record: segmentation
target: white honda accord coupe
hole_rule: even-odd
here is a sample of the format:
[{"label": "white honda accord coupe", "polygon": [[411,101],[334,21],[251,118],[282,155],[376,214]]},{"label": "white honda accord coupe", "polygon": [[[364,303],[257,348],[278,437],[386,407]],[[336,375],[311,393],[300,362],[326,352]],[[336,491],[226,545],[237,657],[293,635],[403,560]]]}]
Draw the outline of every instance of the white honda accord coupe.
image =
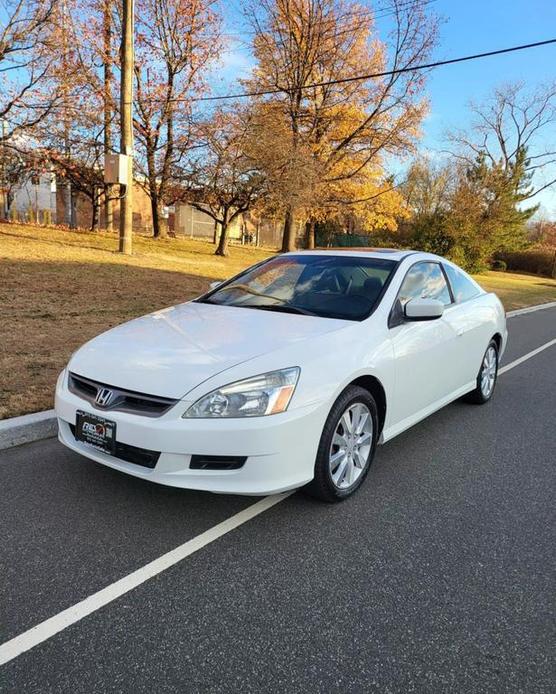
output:
[{"label": "white honda accord coupe", "polygon": [[380,249],[371,251],[319,251],[286,253],[257,264],[192,301],[160,310],[112,329],[91,340],[73,354],[57,383],[56,402],[60,441],[73,450],[104,465],[157,483],[212,492],[263,495],[301,487],[327,502],[345,499],[362,484],[378,446],[462,395],[480,405],[493,396],[499,361],[507,341],[505,314],[500,301],[452,263],[437,256],[419,252]]}]

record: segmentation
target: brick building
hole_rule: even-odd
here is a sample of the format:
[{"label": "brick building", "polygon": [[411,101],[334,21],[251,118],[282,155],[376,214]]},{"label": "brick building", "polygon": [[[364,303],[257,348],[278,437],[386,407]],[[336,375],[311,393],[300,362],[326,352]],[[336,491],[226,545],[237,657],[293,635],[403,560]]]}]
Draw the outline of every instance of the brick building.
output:
[{"label": "brick building", "polygon": [[[6,215],[6,207],[0,191],[0,218],[4,216],[16,221],[45,224],[64,224],[68,218],[66,214],[66,192],[62,184],[58,183],[52,174],[48,173],[38,176],[32,176],[12,190],[9,211]],[[248,213],[244,213],[233,220],[229,227],[229,237],[232,242],[245,243],[270,247],[279,247],[282,239],[283,220],[279,218],[265,218],[259,219]],[[179,237],[214,239],[219,233],[218,227],[210,216],[186,203],[180,203],[166,209],[169,231]],[[134,202],[133,223],[134,233],[152,234],[152,216],[150,198],[141,185],[136,182],[134,186]],[[76,227],[87,229],[92,227],[93,208],[90,199],[80,193],[74,196],[74,222]],[[113,225],[116,230],[119,225],[119,202],[115,200]],[[99,228],[105,228],[104,207],[101,203],[98,224]],[[303,235],[303,226],[299,223],[298,236],[301,242]]]}]

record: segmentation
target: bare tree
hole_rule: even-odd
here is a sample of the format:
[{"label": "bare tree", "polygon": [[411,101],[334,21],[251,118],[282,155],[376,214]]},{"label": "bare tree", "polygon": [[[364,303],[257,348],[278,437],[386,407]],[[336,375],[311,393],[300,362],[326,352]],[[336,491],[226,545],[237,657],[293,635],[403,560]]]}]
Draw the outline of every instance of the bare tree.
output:
[{"label": "bare tree", "polygon": [[[115,109],[113,90],[113,83],[114,79],[113,70],[114,59],[113,54],[113,10],[111,0],[103,0],[103,22],[102,33],[103,39],[102,52],[103,74],[103,98],[104,128],[103,134],[104,144],[104,159],[113,151],[112,127]],[[110,184],[104,184],[105,227],[109,231],[113,231],[113,208],[114,186]]]},{"label": "bare tree", "polygon": [[198,132],[202,145],[195,160],[190,162],[189,169],[181,178],[187,182],[187,190],[182,189],[181,198],[193,206],[211,217],[220,229],[220,236],[215,254],[223,256],[228,255],[228,235],[229,225],[238,217],[249,210],[262,194],[264,187],[264,178],[246,153],[249,149],[249,140],[252,136],[250,115],[237,107],[226,111],[218,110],[210,120],[200,125]]},{"label": "bare tree", "polygon": [[483,103],[471,103],[470,108],[473,115],[473,123],[468,131],[457,131],[449,134],[450,141],[458,147],[457,156],[469,162],[484,156],[492,166],[501,165],[504,171],[510,171],[521,153],[526,153],[525,171],[531,175],[533,184],[527,198],[533,197],[556,183],[556,82],[530,90],[521,83],[508,84],[495,89],[491,97]]},{"label": "bare tree", "polygon": [[449,209],[451,195],[458,176],[457,167],[452,166],[451,162],[439,164],[424,157],[419,157],[412,163],[407,173],[406,179],[400,187],[408,208],[416,216],[435,215]]},{"label": "bare tree", "polygon": [[202,73],[217,55],[219,50],[218,19],[213,10],[216,0],[139,0],[137,20],[136,83],[136,111],[135,120],[136,136],[140,151],[137,163],[145,181],[145,188],[151,200],[154,237],[166,235],[166,230],[161,223],[161,212],[173,171],[189,148],[191,131],[191,97],[203,87]]},{"label": "bare tree", "polygon": [[68,181],[74,194],[79,193],[90,202],[91,208],[90,228],[93,232],[98,230],[100,222],[100,209],[104,194],[103,166],[103,147],[101,134],[95,146],[88,142],[86,147],[73,147],[72,157],[67,157],[62,151],[52,150],[44,153],[45,158],[52,166],[57,176],[57,181]]},{"label": "bare tree", "polygon": [[47,83],[53,62],[49,51],[53,40],[54,10],[59,0],[0,0],[0,120],[6,120],[5,140],[12,141],[14,136],[40,122],[51,112],[60,96],[58,92],[47,87]]},{"label": "bare tree", "polygon": [[[77,195],[81,194],[90,200],[92,208],[91,229],[99,226],[101,200],[110,209],[117,194],[113,187],[105,187],[103,180],[103,156],[111,146],[110,130],[115,117],[111,70],[113,66],[111,32],[106,30],[117,21],[116,4],[106,0],[62,0],[55,10],[56,43],[48,48],[51,54],[50,82],[61,94],[60,103],[34,129],[33,133],[45,156],[54,166],[64,197],[65,221],[75,227]],[[110,76],[106,80],[106,67]]]}]

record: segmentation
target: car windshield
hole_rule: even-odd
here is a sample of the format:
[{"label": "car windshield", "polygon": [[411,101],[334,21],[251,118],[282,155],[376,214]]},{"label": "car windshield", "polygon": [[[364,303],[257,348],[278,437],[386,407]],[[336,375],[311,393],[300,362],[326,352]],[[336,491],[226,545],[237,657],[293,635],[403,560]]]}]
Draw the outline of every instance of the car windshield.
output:
[{"label": "car windshield", "polygon": [[245,272],[199,299],[199,302],[263,310],[268,310],[350,320],[362,320],[370,314],[377,303],[383,289],[397,264],[393,260],[360,256],[344,256],[325,254],[300,254],[275,257]]}]

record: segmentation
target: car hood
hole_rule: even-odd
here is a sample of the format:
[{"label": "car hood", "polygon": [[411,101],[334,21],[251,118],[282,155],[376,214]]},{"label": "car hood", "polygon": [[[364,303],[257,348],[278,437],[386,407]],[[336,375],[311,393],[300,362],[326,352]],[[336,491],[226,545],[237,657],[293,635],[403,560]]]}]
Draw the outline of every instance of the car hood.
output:
[{"label": "car hood", "polygon": [[108,385],[163,397],[181,398],[194,387],[223,371],[255,357],[347,326],[345,321],[308,316],[192,302],[161,310],[113,328],[88,342],[73,355],[68,366],[70,371]]}]

